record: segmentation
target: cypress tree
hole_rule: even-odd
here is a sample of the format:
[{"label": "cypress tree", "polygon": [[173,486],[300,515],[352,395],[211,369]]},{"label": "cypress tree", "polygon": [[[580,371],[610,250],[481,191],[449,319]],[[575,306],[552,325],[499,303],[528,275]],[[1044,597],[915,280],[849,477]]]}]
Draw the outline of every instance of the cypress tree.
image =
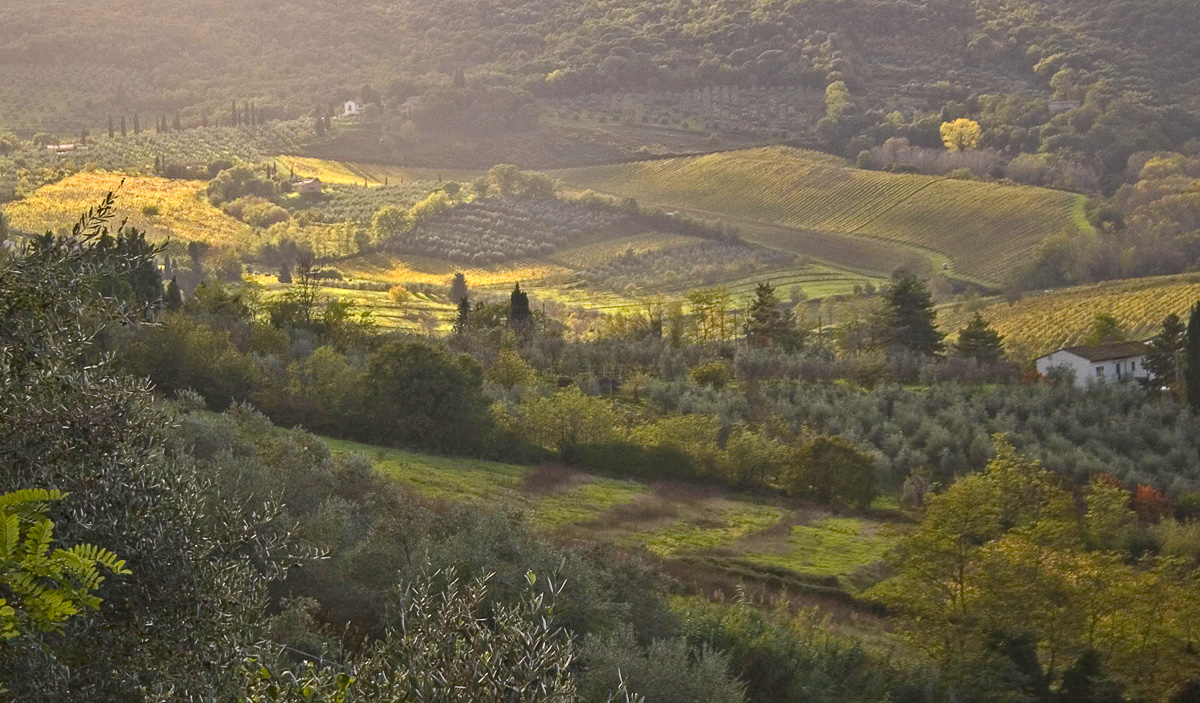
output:
[{"label": "cypress tree", "polygon": [[206,129],[209,125],[208,126],[208,121],[207,114],[205,113],[203,114],[202,115],[202,127]]},{"label": "cypress tree", "polygon": [[881,331],[886,347],[927,356],[935,355],[943,350],[943,335],[935,325],[936,316],[931,295],[923,282],[914,274],[904,270],[899,270],[893,274],[891,281],[883,293],[885,305]]},{"label": "cypress tree", "polygon": [[1184,379],[1188,404],[1195,412],[1200,412],[1200,302],[1192,308],[1188,325],[1185,347],[1184,360]]},{"label": "cypress tree", "polygon": [[139,114],[135,111],[133,122],[133,127],[134,135],[140,135],[140,129]]},{"label": "cypress tree", "polygon": [[175,277],[172,277],[167,287],[166,298],[166,305],[168,310],[172,312],[176,312],[183,308],[183,304],[182,293]]},{"label": "cypress tree", "polygon": [[460,272],[455,272],[450,289],[450,301],[457,302],[468,296],[469,290],[464,274]]},{"label": "cypress tree", "polygon": [[181,113],[177,109],[174,119],[173,128],[176,132],[181,131]]},{"label": "cypress tree", "polygon": [[529,301],[528,294],[522,291],[519,283],[517,283],[510,297],[510,310],[509,317],[511,326],[520,328],[526,326],[532,318],[532,313]]},{"label": "cypress tree", "polygon": [[233,100],[231,110],[231,126],[240,126],[239,115],[237,106],[236,101]]},{"label": "cypress tree", "polygon": [[469,330],[470,320],[470,310],[471,312],[469,297],[465,295],[459,299],[457,307],[457,314],[453,328],[455,334],[463,334]]},{"label": "cypress tree", "polygon": [[126,123],[126,119],[124,115],[121,116],[120,126],[121,136],[125,137],[127,136]]},{"label": "cypress tree", "polygon": [[110,139],[115,138],[115,132],[114,121],[111,115],[108,118],[108,135]]},{"label": "cypress tree", "polygon": [[958,339],[953,346],[960,357],[972,358],[981,363],[995,363],[1004,357],[1003,336],[990,327],[990,323],[977,312],[967,326],[960,331]]}]

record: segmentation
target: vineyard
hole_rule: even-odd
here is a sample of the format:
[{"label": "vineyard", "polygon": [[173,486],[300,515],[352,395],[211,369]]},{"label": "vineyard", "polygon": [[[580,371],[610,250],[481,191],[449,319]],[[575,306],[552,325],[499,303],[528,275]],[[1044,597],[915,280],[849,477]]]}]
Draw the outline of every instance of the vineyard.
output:
[{"label": "vineyard", "polygon": [[[1120,281],[1060,290],[1011,303],[995,302],[980,311],[1006,339],[1010,353],[1031,357],[1041,355],[1062,347],[1079,343],[1089,330],[1097,313],[1112,314],[1134,338],[1143,338],[1156,333],[1163,318],[1172,313],[1186,317],[1187,311],[1200,300],[1200,274],[1183,275]],[[939,309],[939,319],[944,332],[958,332],[974,314],[964,306]]]},{"label": "vineyard", "polygon": [[790,265],[793,261],[792,255],[748,244],[703,241],[692,244],[639,253],[632,251],[620,254],[606,262],[590,266],[580,271],[580,278],[586,285],[622,292],[653,291],[679,291],[691,288],[712,286],[733,278],[737,278]]},{"label": "vineyard", "polygon": [[326,186],[322,195],[316,200],[311,197],[295,200],[296,213],[298,217],[314,222],[328,223],[351,222],[369,225],[375,213],[383,207],[390,205],[404,209],[408,209],[438,188],[432,181],[411,181],[400,184],[372,187],[338,184]]},{"label": "vineyard", "polygon": [[859,170],[830,155],[781,147],[774,147],[693,157],[558,171],[554,175],[572,187],[636,197],[643,202],[716,214],[734,219],[833,234],[874,238],[947,255],[958,273],[994,283],[1000,282],[1011,267],[1027,257],[1045,237],[1065,227],[1073,227],[1072,212],[1080,196],[1044,189]]},{"label": "vineyard", "polygon": [[488,198],[458,206],[419,225],[411,232],[393,239],[384,246],[391,252],[438,258],[462,264],[485,266],[548,255],[563,246],[627,225],[628,218],[614,211],[596,209],[551,198],[530,199]]},{"label": "vineyard", "polygon": [[4,215],[15,229],[29,233],[55,231],[72,226],[81,213],[96,205],[109,191],[117,193],[117,220],[127,220],[130,225],[143,230],[152,241],[201,241],[219,245],[241,245],[253,240],[253,230],[202,199],[205,183],[148,176],[132,176],[103,172],[81,172],[40,189],[27,198],[4,205]]}]

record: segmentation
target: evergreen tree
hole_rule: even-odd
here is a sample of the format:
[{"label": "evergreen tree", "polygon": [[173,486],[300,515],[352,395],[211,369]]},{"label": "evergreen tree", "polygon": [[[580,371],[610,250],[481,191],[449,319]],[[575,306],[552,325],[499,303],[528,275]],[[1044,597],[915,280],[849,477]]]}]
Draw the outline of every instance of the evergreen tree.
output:
[{"label": "evergreen tree", "polygon": [[766,281],[756,287],[755,297],[748,309],[748,321],[745,326],[745,335],[750,345],[758,347],[772,347],[777,346],[787,349],[794,349],[801,345],[801,336],[792,313],[777,297],[775,287]]},{"label": "evergreen tree", "polygon": [[517,328],[522,328],[528,325],[532,317],[528,294],[522,291],[519,283],[517,283],[510,297],[510,310],[509,315],[510,325]]},{"label": "evergreen tree", "polygon": [[139,113],[135,112],[133,120],[133,131],[135,136],[140,134],[140,122]]},{"label": "evergreen tree", "polygon": [[110,139],[115,138],[115,130],[114,121],[111,115],[108,118],[108,135]]},{"label": "evergreen tree", "polygon": [[174,131],[178,132],[182,130],[181,123],[181,113],[177,110],[174,118],[173,127]]},{"label": "evergreen tree", "polygon": [[465,293],[458,301],[456,319],[453,328],[455,334],[464,334],[469,330],[470,324],[470,316],[471,310],[469,298]]},{"label": "evergreen tree", "polygon": [[120,130],[122,138],[127,136],[126,122],[126,118],[122,114],[120,122]]},{"label": "evergreen tree", "polygon": [[1150,351],[1144,364],[1151,374],[1156,387],[1168,386],[1178,390],[1180,378],[1180,362],[1186,350],[1187,328],[1179,316],[1171,313],[1162,321],[1162,329],[1150,342]]},{"label": "evergreen tree", "polygon": [[450,289],[450,301],[457,302],[468,296],[469,292],[468,286],[464,274],[460,272],[456,272],[454,276]]},{"label": "evergreen tree", "polygon": [[1003,336],[990,327],[990,323],[977,312],[967,326],[960,331],[958,339],[953,346],[960,357],[972,358],[981,363],[995,363],[1004,357]]},{"label": "evergreen tree", "polygon": [[891,281],[883,292],[884,304],[881,337],[888,348],[930,356],[942,352],[944,335],[936,328],[936,316],[931,295],[923,282],[914,274],[904,270],[899,270],[893,274]]},{"label": "evergreen tree", "polygon": [[208,124],[208,118],[206,113],[202,115],[202,127],[206,129],[209,125]]},{"label": "evergreen tree", "polygon": [[236,101],[233,101],[231,105],[231,126],[240,126],[239,114],[237,106]]},{"label": "evergreen tree", "polygon": [[1200,412],[1200,302],[1192,308],[1189,321],[1186,338],[1183,375],[1186,388],[1188,405],[1195,411]]},{"label": "evergreen tree", "polygon": [[166,296],[166,306],[169,311],[173,312],[177,312],[182,309],[183,305],[182,293],[175,277],[172,277],[167,287]]}]

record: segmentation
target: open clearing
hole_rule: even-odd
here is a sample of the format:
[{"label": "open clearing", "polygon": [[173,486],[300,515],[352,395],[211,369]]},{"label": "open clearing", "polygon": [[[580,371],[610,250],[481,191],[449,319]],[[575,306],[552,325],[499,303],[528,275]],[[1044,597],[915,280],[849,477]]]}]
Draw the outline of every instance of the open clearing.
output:
[{"label": "open clearing", "polygon": [[[861,170],[827,154],[784,147],[769,147],[742,151],[557,171],[553,174],[570,187],[640,199],[644,203],[684,209],[762,225],[889,242],[909,248],[908,257],[931,253],[945,255],[955,272],[984,282],[999,283],[1011,267],[1027,257],[1045,237],[1064,228],[1076,228],[1073,213],[1082,196],[1040,188]],[[776,232],[770,245],[791,250],[786,239]],[[804,236],[799,235],[794,251],[820,257],[820,252],[802,251]],[[868,261],[847,261],[840,257],[839,262],[860,266],[870,265]]]},{"label": "open clearing", "polygon": [[[1112,314],[1134,338],[1144,338],[1157,332],[1164,317],[1173,313],[1185,318],[1191,307],[1200,301],[1200,274],[1184,274],[1172,276],[1116,281],[1064,289],[1030,297],[1014,302],[994,301],[979,310],[1003,336],[1010,351],[1029,357],[1038,356],[1079,342],[1089,331],[1097,313]],[[939,309],[939,320],[943,331],[956,332],[970,320],[972,309],[960,305]]]},{"label": "open clearing", "polygon": [[197,241],[226,246],[236,246],[256,243],[259,238],[251,228],[208,203],[204,196],[205,182],[170,179],[151,176],[133,176],[104,172],[80,172],[51,185],[44,186],[28,197],[5,205],[4,213],[14,228],[27,232],[38,233],[72,227],[83,212],[97,205],[109,191],[117,194],[116,221],[128,220],[129,224],[145,232],[149,240]]},{"label": "open clearing", "polygon": [[564,539],[613,544],[620,547],[645,550],[661,558],[696,564],[703,568],[751,578],[769,578],[793,588],[809,587],[818,592],[854,593],[863,584],[861,574],[880,561],[901,536],[904,524],[836,516],[819,507],[790,505],[783,501],[739,495],[711,488],[686,485],[653,485],[585,474],[554,466],[534,468],[469,459],[436,457],[336,440],[326,440],[335,453],[360,453],[371,459],[379,471],[431,498],[509,505],[527,510],[536,526]]}]

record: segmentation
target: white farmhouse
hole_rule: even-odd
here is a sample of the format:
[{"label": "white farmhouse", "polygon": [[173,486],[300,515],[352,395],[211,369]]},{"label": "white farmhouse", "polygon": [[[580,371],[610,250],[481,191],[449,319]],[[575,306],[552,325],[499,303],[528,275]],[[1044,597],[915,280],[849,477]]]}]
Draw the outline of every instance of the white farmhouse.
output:
[{"label": "white farmhouse", "polygon": [[350,100],[345,102],[343,110],[342,118],[356,116],[361,114],[366,110],[366,105],[355,100]]},{"label": "white farmhouse", "polygon": [[1144,363],[1149,348],[1142,342],[1122,342],[1096,346],[1082,346],[1065,348],[1036,359],[1037,370],[1044,375],[1055,369],[1066,369],[1074,372],[1075,385],[1082,388],[1095,383],[1118,382],[1149,378],[1150,374]]}]

